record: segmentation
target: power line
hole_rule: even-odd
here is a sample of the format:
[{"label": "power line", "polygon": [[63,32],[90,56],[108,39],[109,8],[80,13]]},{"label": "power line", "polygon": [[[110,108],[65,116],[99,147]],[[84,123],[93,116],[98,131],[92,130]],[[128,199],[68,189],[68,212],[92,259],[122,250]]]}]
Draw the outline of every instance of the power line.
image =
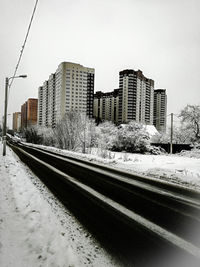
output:
[{"label": "power line", "polygon": [[171,112],[170,114],[162,116],[159,116],[155,118],[153,118],[153,120],[157,120],[161,119],[166,118],[169,116],[171,116]]},{"label": "power line", "polygon": [[181,115],[179,114],[174,114],[174,116],[179,117]]},{"label": "power line", "polygon": [[23,43],[22,48],[20,52],[19,58],[17,62],[17,64],[15,68],[15,70],[10,83],[9,86],[9,90],[8,95],[10,91],[10,89],[11,87],[15,76],[16,76],[17,71],[19,67],[19,63],[20,64],[23,53],[28,37],[32,23],[35,13],[37,5],[39,0],[36,0],[32,14],[31,18],[27,31],[24,42]]}]

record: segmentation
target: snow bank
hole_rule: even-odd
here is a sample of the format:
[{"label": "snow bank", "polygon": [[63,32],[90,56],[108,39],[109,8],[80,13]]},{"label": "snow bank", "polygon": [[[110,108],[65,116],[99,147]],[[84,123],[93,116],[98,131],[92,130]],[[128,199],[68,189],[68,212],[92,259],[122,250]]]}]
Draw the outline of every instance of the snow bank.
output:
[{"label": "snow bank", "polygon": [[107,154],[107,158],[102,158],[98,156],[98,149],[93,149],[91,154],[85,154],[64,150],[58,149],[54,147],[49,147],[37,145],[28,144],[37,147],[41,147],[47,150],[56,152],[65,155],[73,156],[77,158],[81,158],[87,160],[107,165],[134,173],[136,173],[168,181],[198,190],[200,190],[200,150],[196,149],[196,150],[181,152],[180,154],[172,155],[164,154],[166,155],[149,155],[137,154],[122,152],[113,152],[109,151]]},{"label": "snow bank", "polygon": [[192,158],[196,158],[200,159],[200,149],[193,149],[190,151],[181,151],[179,154],[180,156]]},{"label": "snow bank", "polygon": [[2,157],[2,146],[0,152],[0,182],[1,180],[0,194],[0,267],[31,267],[40,266],[45,267],[90,266],[117,266],[111,258],[76,220],[54,197],[40,181],[25,165],[21,163],[17,156],[8,148],[6,157]]}]

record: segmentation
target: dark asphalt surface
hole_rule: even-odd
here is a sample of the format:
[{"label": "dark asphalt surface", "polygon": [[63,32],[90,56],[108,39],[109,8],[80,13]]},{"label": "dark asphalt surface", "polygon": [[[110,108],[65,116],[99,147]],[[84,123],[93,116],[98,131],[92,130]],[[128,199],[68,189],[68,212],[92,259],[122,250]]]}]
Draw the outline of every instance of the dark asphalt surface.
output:
[{"label": "dark asphalt surface", "polygon": [[[132,221],[101,201],[97,198],[91,196],[83,190],[68,181],[56,173],[54,173],[45,166],[38,163],[19,151],[16,146],[12,148],[18,155],[49,188],[93,235],[109,253],[119,260],[123,266],[136,266],[147,267],[160,266],[165,267],[169,266],[173,267],[187,267],[200,266],[199,260],[171,244],[160,238],[142,226]],[[59,159],[54,157],[54,155],[48,155],[28,147],[24,147],[24,150],[82,182],[108,197],[123,205],[129,209],[143,216],[153,222],[191,242],[199,247],[200,242],[199,237],[193,229],[199,229],[200,223],[199,206],[179,201],[171,197],[165,197],[149,190],[114,179],[100,172],[90,171],[85,166],[77,166],[76,162],[67,162],[64,157]],[[192,197],[190,190],[187,194]],[[197,200],[198,194],[193,196]]]}]

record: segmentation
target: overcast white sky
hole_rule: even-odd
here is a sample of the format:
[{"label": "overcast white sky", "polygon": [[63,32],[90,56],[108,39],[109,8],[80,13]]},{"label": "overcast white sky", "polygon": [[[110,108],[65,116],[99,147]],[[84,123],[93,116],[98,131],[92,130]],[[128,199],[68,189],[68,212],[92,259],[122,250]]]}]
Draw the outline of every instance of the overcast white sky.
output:
[{"label": "overcast white sky", "polygon": [[[28,79],[16,79],[11,89],[9,100],[8,113],[12,113],[21,109],[21,105],[30,97],[37,97],[38,88],[56,69],[60,62],[67,61],[79,63],[85,66],[95,68],[95,90],[110,91],[118,87],[119,71],[128,68],[142,70],[145,76],[155,81],[155,88],[167,88],[168,102],[168,114],[172,112],[177,113],[187,104],[200,104],[200,0],[73,0],[39,0],[39,2],[31,30],[18,73],[28,75]],[[9,77],[13,74],[25,36],[35,0],[0,0],[0,122],[3,114],[3,108],[5,77]]]}]

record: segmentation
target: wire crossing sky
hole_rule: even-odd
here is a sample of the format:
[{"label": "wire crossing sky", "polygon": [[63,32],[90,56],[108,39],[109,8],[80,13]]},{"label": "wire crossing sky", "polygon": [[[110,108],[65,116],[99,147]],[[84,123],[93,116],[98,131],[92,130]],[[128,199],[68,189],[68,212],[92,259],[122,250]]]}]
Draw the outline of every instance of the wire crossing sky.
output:
[{"label": "wire crossing sky", "polygon": [[22,49],[21,49],[19,58],[17,62],[17,64],[15,70],[13,74],[13,78],[12,78],[10,83],[9,86],[9,91],[11,87],[14,80],[15,75],[16,76],[18,68],[19,68],[19,65],[21,61],[22,57],[25,47],[28,37],[31,27],[32,23],[35,13],[38,2],[38,0],[36,0],[35,4],[31,18],[28,28],[25,38],[24,43],[23,41]]},{"label": "wire crossing sky", "polygon": [[[199,14],[200,6],[200,0],[170,0],[166,1],[154,0],[62,0],[53,1],[42,0],[39,5],[23,55],[23,59],[18,69],[18,73],[27,74],[28,78],[16,80],[12,87],[12,91],[9,98],[8,113],[12,113],[21,110],[21,106],[29,97],[38,97],[38,89],[51,73],[55,72],[59,64],[64,61],[79,63],[88,67],[95,68],[95,91],[107,92],[119,87],[119,71],[126,69],[142,70],[145,77],[155,80],[155,89],[166,89],[168,97],[168,108],[167,113],[177,113],[188,104],[200,104],[200,92],[199,88],[200,80],[199,70],[200,66],[200,18]],[[8,0],[0,2],[0,22],[3,26],[0,30],[0,87],[0,121],[2,117],[4,93],[5,77],[11,77],[17,61],[22,42],[27,31],[27,24],[33,11],[35,0]]]}]

